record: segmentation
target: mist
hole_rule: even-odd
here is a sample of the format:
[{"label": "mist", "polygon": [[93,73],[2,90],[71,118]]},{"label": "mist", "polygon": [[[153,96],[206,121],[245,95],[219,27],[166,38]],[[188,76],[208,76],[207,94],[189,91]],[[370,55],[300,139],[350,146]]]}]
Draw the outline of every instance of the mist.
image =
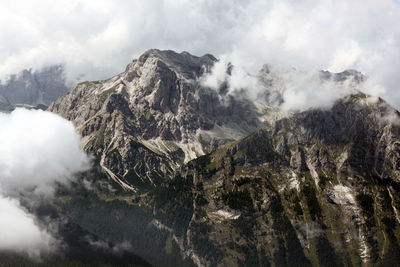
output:
[{"label": "mist", "polygon": [[[59,184],[67,186],[74,178],[74,174],[88,169],[90,165],[90,160],[80,147],[80,138],[71,122],[51,113],[39,110],[17,109],[9,114],[0,113],[0,215],[1,219],[0,224],[0,250],[11,251],[25,253],[32,257],[38,258],[43,253],[48,253],[56,251],[59,243],[52,230],[39,223],[35,215],[30,213],[28,208],[33,206],[41,199],[50,199],[54,196],[55,186]],[[25,203],[29,203],[29,207],[22,206],[20,201],[22,196]]]},{"label": "mist", "polygon": [[28,213],[19,203],[16,199],[8,198],[0,195],[0,233],[1,237],[0,242],[0,251],[10,251],[24,253],[33,258],[38,259],[40,258],[41,253],[49,253],[54,252],[57,248],[58,242],[46,229],[42,229],[37,223],[33,215]]},{"label": "mist", "polygon": [[77,0],[59,1],[41,0],[37,1],[17,0],[0,4],[0,37],[2,41],[0,57],[0,72],[3,80],[9,75],[27,67],[35,69],[54,64],[64,64],[69,82],[104,79],[121,72],[128,63],[149,48],[170,49],[177,51],[186,51],[200,56],[206,53],[212,53],[218,58],[225,58],[235,66],[240,66],[244,73],[256,74],[264,63],[279,67],[291,67],[313,73],[321,69],[338,72],[348,69],[356,69],[367,75],[374,85],[367,88],[370,93],[381,96],[399,109],[400,103],[400,94],[397,89],[400,79],[397,73],[400,62],[400,30],[398,23],[400,16],[400,2],[393,0],[375,1],[371,0],[339,1],[315,1],[269,0],[216,2],[209,0],[190,1],[186,0],[144,1],[108,0],[90,1]]}]

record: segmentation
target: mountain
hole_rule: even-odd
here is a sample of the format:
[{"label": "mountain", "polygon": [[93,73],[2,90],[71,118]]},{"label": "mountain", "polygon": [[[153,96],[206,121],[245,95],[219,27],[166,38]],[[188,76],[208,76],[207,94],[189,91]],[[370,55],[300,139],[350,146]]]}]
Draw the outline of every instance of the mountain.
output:
[{"label": "mountain", "polygon": [[220,145],[245,136],[262,125],[259,112],[251,101],[227,96],[222,96],[214,90],[201,86],[199,79],[217,60],[211,55],[197,57],[185,52],[179,54],[172,51],[161,51],[153,49],[147,51],[136,60],[129,64],[124,72],[108,80],[95,82],[83,82],[72,88],[70,92],[59,99],[49,107],[50,111],[57,113],[74,122],[84,139],[83,147],[97,156],[103,169],[115,180],[127,189],[135,190],[139,187],[150,187],[160,184],[166,175],[171,176],[176,168],[182,164],[211,151]]},{"label": "mountain", "polygon": [[13,106],[12,105],[8,100],[8,99],[3,96],[0,93],[0,110],[3,111],[11,111],[13,110]]},{"label": "mountain", "polygon": [[35,72],[31,70],[24,70],[17,74],[13,75],[6,81],[0,84],[0,94],[10,102],[13,106],[20,104],[34,106],[43,105],[48,106],[60,96],[64,94],[68,91],[67,85],[66,87],[63,67],[57,65],[55,66],[47,67]]},{"label": "mountain", "polygon": [[340,73],[321,72],[315,76],[320,81],[332,81],[339,86],[349,82],[354,90],[348,95],[336,101],[331,108],[317,109],[286,113],[278,111],[283,100],[279,73],[272,73],[266,64],[259,73],[259,78],[265,89],[255,102],[239,93],[228,94],[224,82],[218,91],[204,86],[200,77],[209,72],[216,60],[212,55],[197,57],[185,52],[179,53],[151,49],[130,63],[124,72],[108,80],[80,83],[52,104],[48,109],[72,121],[83,138],[82,146],[95,157],[94,169],[80,175],[80,179],[70,188],[59,189],[58,198],[50,204],[58,213],[95,237],[116,244],[129,241],[133,253],[153,265],[218,266],[385,266],[398,264],[400,247],[400,186],[399,113],[383,100],[358,92],[357,88],[366,78],[358,72],[350,70]]}]

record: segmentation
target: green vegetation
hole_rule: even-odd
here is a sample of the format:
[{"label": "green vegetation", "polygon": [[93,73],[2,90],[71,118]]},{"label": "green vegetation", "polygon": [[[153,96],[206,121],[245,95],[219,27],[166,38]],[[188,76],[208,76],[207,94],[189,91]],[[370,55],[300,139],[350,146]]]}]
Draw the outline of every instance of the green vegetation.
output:
[{"label": "green vegetation", "polygon": [[104,81],[84,81],[77,84],[80,85],[86,85],[86,86],[100,84]]},{"label": "green vegetation", "polygon": [[200,256],[208,258],[214,262],[217,262],[223,255],[222,251],[217,247],[210,241],[207,234],[210,229],[210,227],[204,223],[195,223],[191,225],[191,230],[196,234],[192,235],[192,239],[193,245],[196,251]]},{"label": "green vegetation", "polygon": [[358,202],[361,207],[364,214],[367,218],[367,220],[366,222],[369,227],[375,226],[374,211],[374,201],[372,197],[368,195],[361,192],[362,193],[357,194],[356,199],[357,203]]},{"label": "green vegetation", "polygon": [[180,177],[182,176],[178,176],[157,187],[148,193],[154,198],[154,206],[157,211],[156,217],[158,217],[164,221],[166,225],[174,229],[178,235],[183,236],[188,226],[193,214],[193,184],[191,179]]},{"label": "green vegetation", "polygon": [[102,92],[97,96],[100,101],[101,102],[103,103],[109,96],[117,92],[117,89],[119,85],[117,85],[107,90]]},{"label": "green vegetation", "polygon": [[243,177],[241,178],[237,179],[239,180],[234,180],[234,184],[235,184],[240,187],[241,186],[246,184],[250,182],[251,180],[251,178],[249,177]]},{"label": "green vegetation", "polygon": [[310,215],[312,220],[315,220],[322,217],[322,213],[321,208],[317,199],[314,187],[309,184],[305,184],[303,187],[302,193],[306,200],[306,201]]},{"label": "green vegetation", "polygon": [[247,212],[250,213],[254,212],[253,203],[250,193],[246,187],[244,190],[239,191],[239,190],[235,188],[235,189],[226,193],[222,194],[222,198],[225,204],[227,204],[230,208],[238,210],[242,210]]},{"label": "green vegetation", "polygon": [[325,235],[320,235],[320,236],[316,238],[316,242],[315,246],[318,259],[320,266],[343,266],[343,264],[340,259],[340,258],[336,253],[334,249]]},{"label": "green vegetation", "polygon": [[232,221],[232,225],[237,228],[243,237],[247,237],[249,238],[254,235],[254,233],[253,228],[256,222],[250,217],[246,217],[242,215],[237,219]]}]

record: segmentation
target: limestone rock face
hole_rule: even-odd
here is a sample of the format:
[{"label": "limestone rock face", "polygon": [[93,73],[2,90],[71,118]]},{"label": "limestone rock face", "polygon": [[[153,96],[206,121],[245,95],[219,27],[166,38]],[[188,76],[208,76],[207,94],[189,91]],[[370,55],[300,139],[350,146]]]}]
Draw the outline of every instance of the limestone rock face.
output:
[{"label": "limestone rock face", "polygon": [[[134,187],[135,180],[128,178],[132,164],[137,182],[141,184],[145,180],[152,186],[160,182],[150,178],[149,173],[161,174],[164,169],[168,175],[183,163],[209,152],[219,145],[243,137],[262,125],[259,119],[259,113],[251,101],[230,96],[222,98],[215,90],[201,86],[199,79],[217,60],[211,55],[197,57],[185,52],[179,54],[172,51],[162,51],[153,49],[147,51],[127,66],[124,72],[108,80],[93,82],[84,82],[77,85],[67,94],[56,101],[49,109],[74,122],[84,139],[84,149],[93,152],[104,160],[100,162],[114,173],[116,179],[127,182],[128,179]],[[153,162],[155,166],[139,163],[132,163],[132,158],[139,154]],[[136,145],[130,149],[126,149],[133,141]],[[144,150],[140,152],[136,151],[139,147]]]}]

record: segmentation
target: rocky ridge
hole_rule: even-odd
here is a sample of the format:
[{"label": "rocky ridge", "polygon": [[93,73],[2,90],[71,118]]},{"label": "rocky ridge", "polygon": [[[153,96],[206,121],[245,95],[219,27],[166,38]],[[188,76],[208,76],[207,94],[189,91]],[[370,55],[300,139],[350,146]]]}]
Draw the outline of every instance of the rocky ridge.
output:
[{"label": "rocky ridge", "polygon": [[[188,224],[187,239],[188,247],[199,252],[198,256],[202,265],[242,263],[261,266],[272,265],[303,265],[325,266],[388,265],[399,261],[400,222],[398,214],[400,207],[399,191],[400,187],[399,172],[399,113],[382,100],[369,97],[363,94],[357,94],[338,101],[330,111],[308,111],[277,121],[273,127],[262,129],[241,140],[219,148],[214,152],[195,161],[185,170],[187,179],[193,180],[194,204],[193,216]],[[204,248],[206,243],[210,249]],[[391,119],[386,118],[391,113]]]},{"label": "rocky ridge", "polygon": [[[99,180],[106,174],[126,190],[109,192],[96,189],[85,202],[78,191],[72,199],[67,193],[66,201],[57,202],[58,208],[73,218],[85,230],[114,242],[122,242],[126,238],[139,244],[134,245],[135,253],[154,264],[161,264],[163,259],[174,260],[183,265],[214,266],[283,266],[302,265],[329,266],[392,265],[400,261],[398,255],[400,239],[399,158],[400,117],[398,112],[381,99],[368,96],[357,91],[335,102],[332,108],[321,110],[315,109],[280,115],[272,104],[281,103],[279,78],[265,66],[258,75],[267,88],[261,93],[264,105],[232,95],[226,95],[224,90],[215,90],[203,87],[199,79],[217,60],[210,55],[195,57],[185,52],[178,54],[171,51],[150,50],[128,65],[125,72],[105,81],[79,83],[67,94],[56,101],[49,109],[74,122],[83,138],[83,147],[95,155],[103,174],[97,172],[92,179]],[[317,78],[341,84],[350,81],[355,88],[366,78],[354,70],[336,74],[321,72]],[[91,216],[98,218],[95,225]]]}]

